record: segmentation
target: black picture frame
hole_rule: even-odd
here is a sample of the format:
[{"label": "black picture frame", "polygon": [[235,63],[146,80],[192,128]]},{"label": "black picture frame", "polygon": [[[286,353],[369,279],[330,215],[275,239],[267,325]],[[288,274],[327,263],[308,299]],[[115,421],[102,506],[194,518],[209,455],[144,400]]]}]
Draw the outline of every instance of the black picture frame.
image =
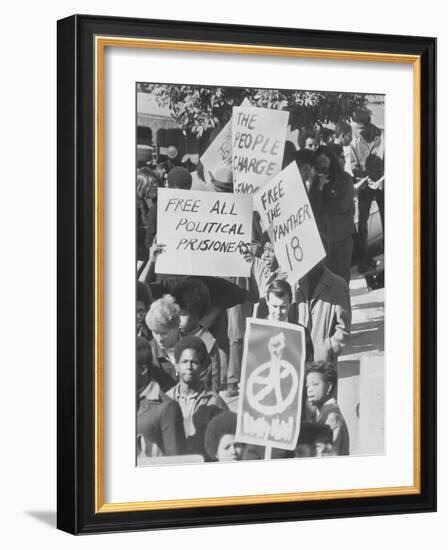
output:
[{"label": "black picture frame", "polygon": [[[77,15],[58,21],[58,248],[58,390],[57,411],[58,457],[57,528],[74,534],[299,520],[436,511],[436,154],[436,42],[435,38],[261,27]],[[97,35],[136,38],[314,49],[321,50],[382,53],[415,56],[420,59],[420,262],[420,412],[420,491],[414,494],[360,497],[308,501],[226,505],[172,509],[101,512],[96,511],[95,426],[95,223],[95,67],[94,42]]]}]

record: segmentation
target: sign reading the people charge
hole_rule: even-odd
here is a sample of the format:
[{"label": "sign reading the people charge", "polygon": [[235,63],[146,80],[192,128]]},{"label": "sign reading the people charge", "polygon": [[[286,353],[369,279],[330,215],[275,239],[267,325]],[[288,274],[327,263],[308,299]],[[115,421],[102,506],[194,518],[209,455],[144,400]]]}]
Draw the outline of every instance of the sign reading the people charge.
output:
[{"label": "sign reading the people charge", "polygon": [[274,247],[275,254],[282,271],[288,272],[288,279],[297,281],[325,257],[325,252],[304,184],[303,183],[296,163],[292,162],[279,174],[270,180],[254,197],[254,207],[260,214],[263,227],[269,234]]},{"label": "sign reading the people charge", "polygon": [[[216,176],[222,168],[227,168],[232,170],[232,119],[230,119],[202,156],[200,160],[204,168],[204,177],[207,184],[212,185],[213,183],[212,178]],[[251,106],[250,102],[246,97],[240,106]]]},{"label": "sign reading the people charge", "polygon": [[241,377],[237,425],[235,439],[241,442],[292,450],[296,447],[300,429],[305,361],[305,336],[304,327],[295,324],[256,319],[247,319]]},{"label": "sign reading the people charge", "polygon": [[240,106],[233,108],[232,125],[233,172],[234,184],[234,193],[251,194],[262,188],[269,180],[281,171],[289,116],[287,111]]},{"label": "sign reading the people charge", "polygon": [[157,230],[158,242],[165,245],[164,251],[157,257],[155,269],[156,273],[217,276],[239,276],[246,277],[250,275],[250,265],[242,255],[245,247],[250,246],[252,227],[253,198],[226,193],[222,193],[172,189],[159,189],[157,204]]}]

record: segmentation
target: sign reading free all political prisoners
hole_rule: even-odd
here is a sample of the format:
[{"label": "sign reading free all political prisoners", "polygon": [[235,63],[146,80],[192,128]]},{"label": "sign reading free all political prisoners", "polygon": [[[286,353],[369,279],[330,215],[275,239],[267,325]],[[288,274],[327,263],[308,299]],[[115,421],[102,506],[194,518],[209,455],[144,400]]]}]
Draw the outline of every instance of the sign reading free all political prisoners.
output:
[{"label": "sign reading free all political prisoners", "polygon": [[244,259],[242,247],[250,246],[252,229],[253,197],[223,193],[170,189],[159,189],[157,204],[157,237],[159,244],[166,245],[164,252],[158,256],[155,268],[156,273],[191,275],[223,276],[239,276],[246,277],[250,275],[250,264]]},{"label": "sign reading free all political prisoners", "polygon": [[256,319],[247,319],[241,377],[237,424],[235,439],[242,442],[291,450],[295,449],[300,429],[305,361],[305,336],[304,327],[295,324]]},{"label": "sign reading free all political prisoners", "polygon": [[325,257],[325,252],[304,184],[303,183],[296,163],[292,162],[279,174],[270,180],[254,197],[254,207],[260,214],[263,227],[269,233],[274,249],[277,260],[282,270],[288,273],[288,279],[296,281],[302,277],[320,261]]},{"label": "sign reading free all political prisoners", "polygon": [[287,111],[240,106],[233,108],[232,123],[233,169],[234,193],[249,194],[254,193],[273,177],[281,171],[289,116]]}]

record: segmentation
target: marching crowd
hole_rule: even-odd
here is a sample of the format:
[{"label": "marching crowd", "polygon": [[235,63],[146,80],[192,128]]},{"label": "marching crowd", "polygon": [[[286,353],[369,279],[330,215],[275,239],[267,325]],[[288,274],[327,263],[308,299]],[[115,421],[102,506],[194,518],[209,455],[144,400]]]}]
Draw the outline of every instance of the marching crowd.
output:
[{"label": "marching crowd", "polygon": [[[244,251],[246,260],[251,263],[251,276],[246,278],[160,275],[155,273],[156,258],[164,252],[164,236],[157,233],[157,195],[159,187],[224,192],[233,192],[232,170],[222,169],[210,175],[212,184],[205,183],[204,166],[180,166],[169,160],[154,167],[141,167],[137,173],[137,240],[139,267],[137,273],[137,462],[144,465],[148,458],[194,456],[210,461],[261,459],[264,455],[264,448],[235,441],[236,414],[228,409],[225,399],[238,396],[246,317],[254,317],[303,325],[306,336],[306,367],[301,430],[295,451],[273,450],[271,458],[344,455],[349,454],[349,432],[337,402],[337,360],[350,335],[351,315],[349,284],[355,233],[359,252],[358,272],[364,273],[376,265],[369,255],[367,226],[372,200],[377,202],[383,224],[384,150],[383,131],[373,124],[367,111],[353,113],[351,124],[343,122],[336,125],[334,132],[302,131],[299,136],[298,148],[290,141],[285,144],[283,167],[295,161],[305,184],[327,257],[299,280],[291,285],[276,258],[273,245],[254,214],[252,246]],[[354,200],[356,194],[358,205],[358,223],[355,227]]]}]

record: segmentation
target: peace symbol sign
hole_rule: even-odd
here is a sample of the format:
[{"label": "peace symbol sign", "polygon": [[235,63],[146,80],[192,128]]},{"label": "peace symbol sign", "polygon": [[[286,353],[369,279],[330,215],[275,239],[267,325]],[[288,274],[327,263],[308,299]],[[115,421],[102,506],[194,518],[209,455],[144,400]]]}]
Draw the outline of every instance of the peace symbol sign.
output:
[{"label": "peace symbol sign", "polygon": [[[297,372],[289,362],[279,358],[272,357],[270,361],[261,365],[254,370],[249,377],[247,383],[247,398],[251,407],[262,414],[270,415],[282,413],[292,402],[295,398],[299,383]],[[281,381],[286,378],[291,378],[287,395],[282,395]],[[273,393],[273,404],[262,404],[263,399]],[[256,385],[260,387],[255,391]]]}]

